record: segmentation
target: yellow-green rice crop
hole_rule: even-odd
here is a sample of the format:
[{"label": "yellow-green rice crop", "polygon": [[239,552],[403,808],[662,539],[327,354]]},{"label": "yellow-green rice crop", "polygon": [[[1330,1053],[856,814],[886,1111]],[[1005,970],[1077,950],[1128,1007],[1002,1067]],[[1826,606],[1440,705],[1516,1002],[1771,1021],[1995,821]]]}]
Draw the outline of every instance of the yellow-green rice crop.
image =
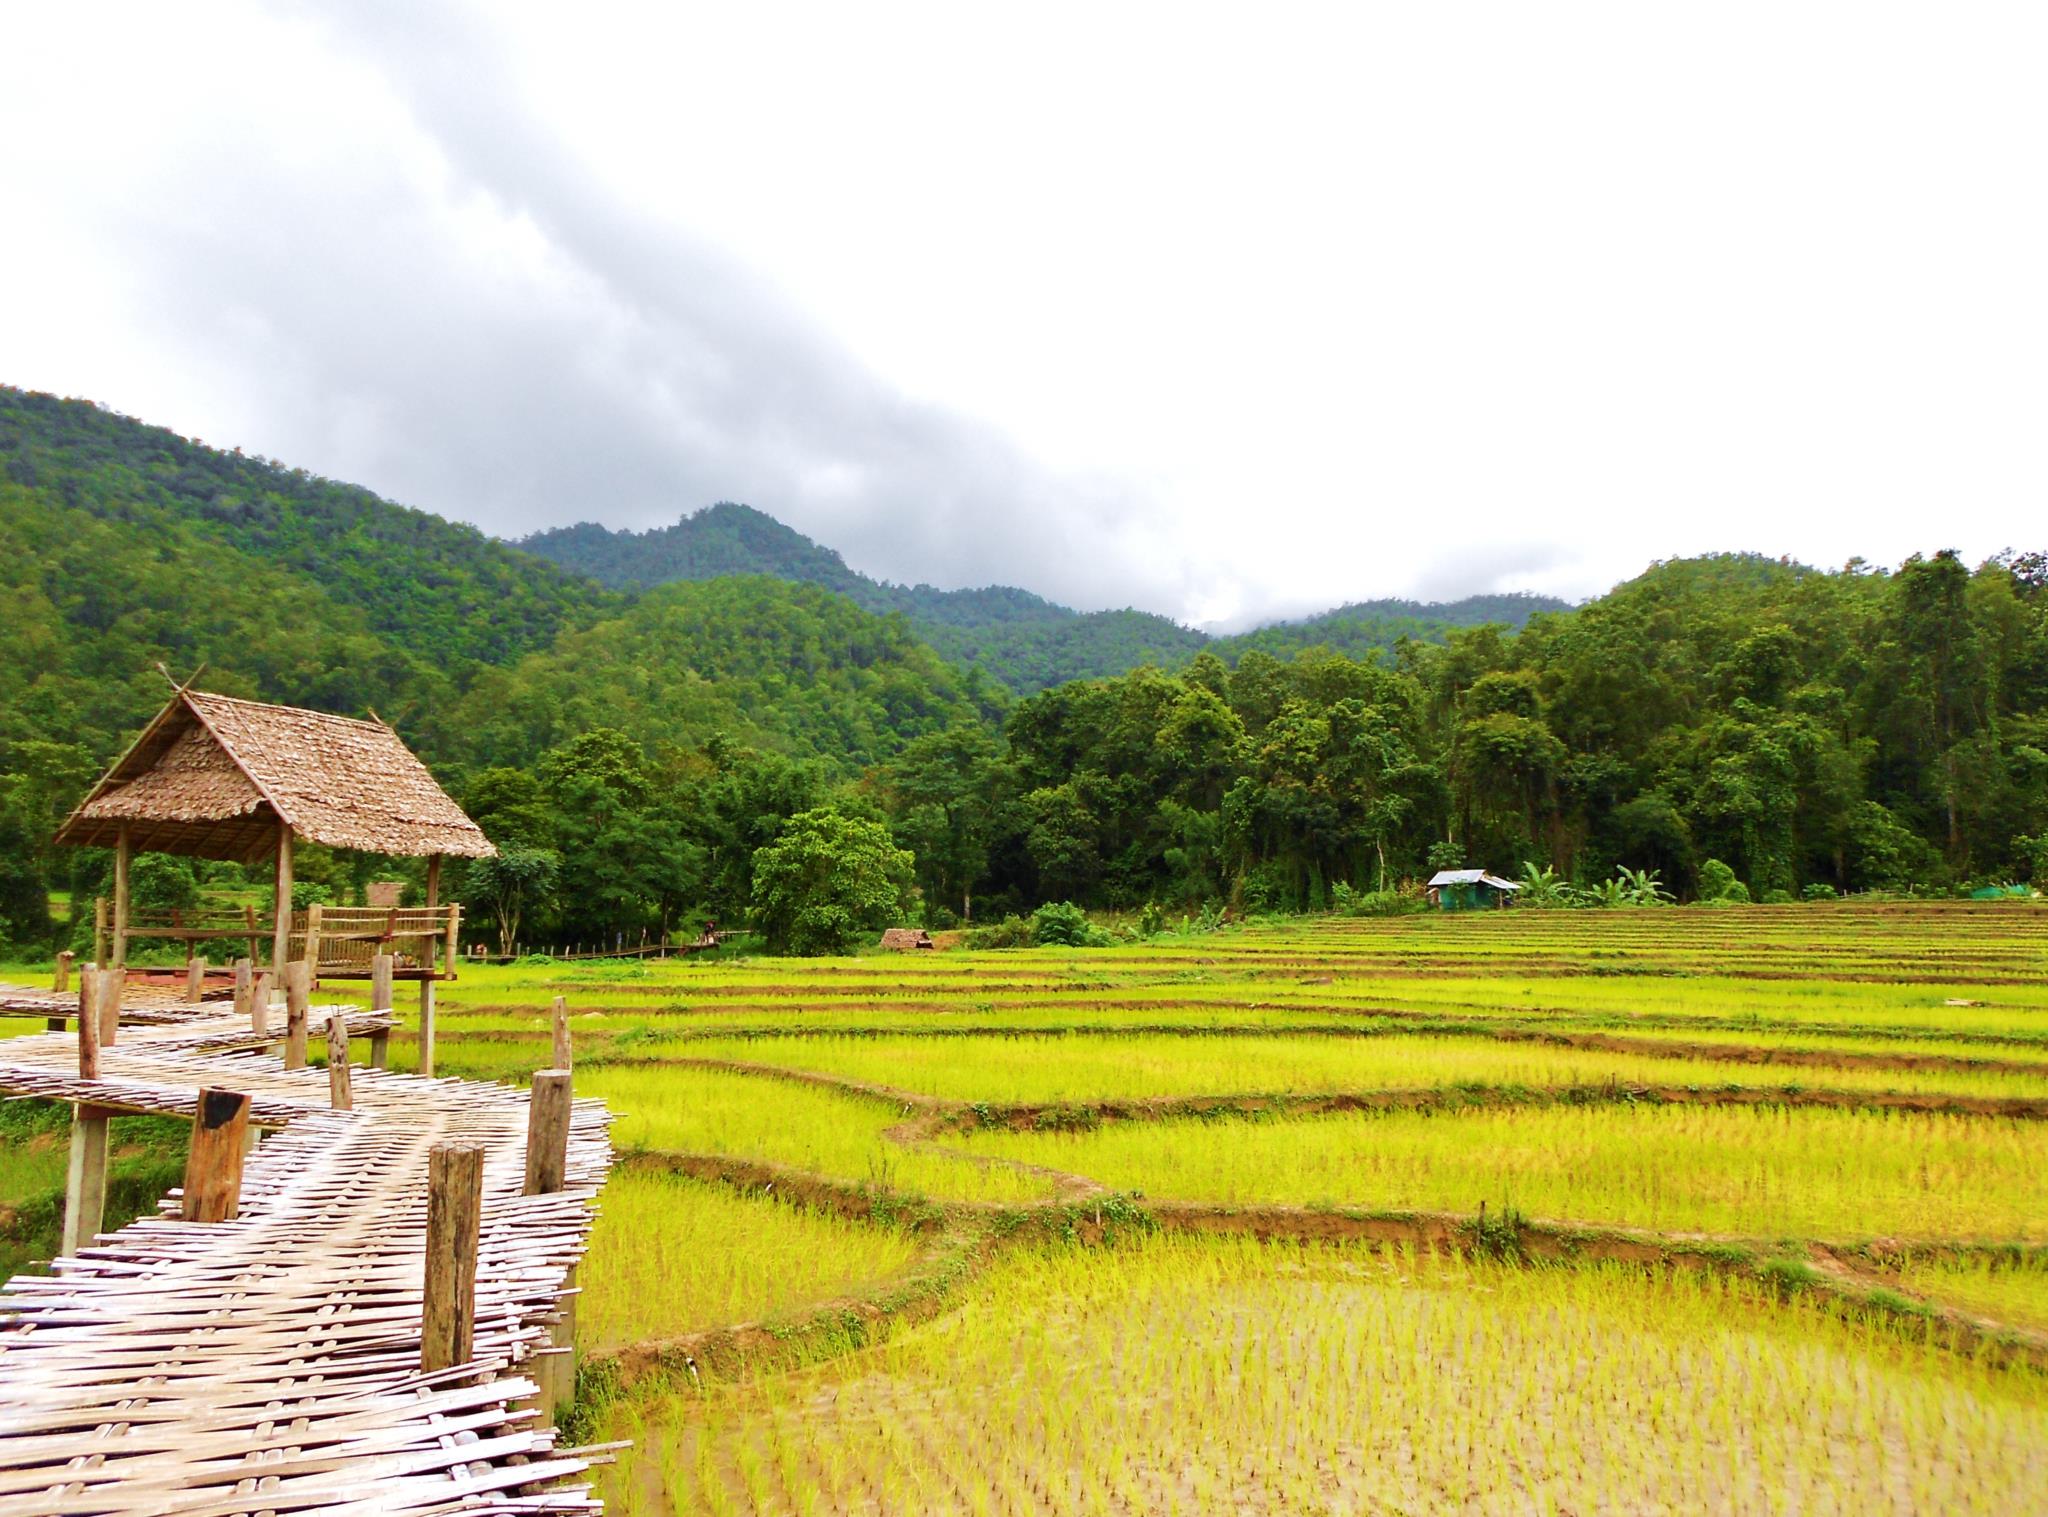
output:
[{"label": "yellow-green rice crop", "polygon": [[605,1492],[608,1511],[1074,1513],[1725,1511],[2005,1513],[2033,1509],[2048,1478],[2048,1399],[2040,1379],[1930,1349],[1883,1318],[1846,1323],[1778,1305],[1749,1281],[1661,1280],[1627,1268],[1529,1270],[1183,1237],[1114,1250],[1019,1253],[1000,1265],[956,1312],[860,1355],[802,1373],[621,1409],[607,1432],[639,1442]]},{"label": "yellow-green rice crop", "polygon": [[2048,1253],[2035,1252],[2023,1255],[1998,1253],[1952,1257],[1933,1255],[1916,1259],[1900,1271],[1901,1283],[1913,1292],[2002,1324],[2048,1332]]},{"label": "yellow-green rice crop", "polygon": [[603,1097],[619,1115],[612,1133],[621,1146],[672,1152],[715,1154],[768,1162],[847,1181],[942,1198],[1014,1202],[1043,1199],[1055,1189],[1048,1179],[1003,1162],[990,1164],[904,1147],[884,1138],[884,1131],[908,1115],[885,1103],[776,1079],[702,1070],[636,1066],[598,1068],[577,1074],[577,1093]]},{"label": "yellow-green rice crop", "polygon": [[590,1252],[580,1271],[579,1344],[596,1353],[626,1344],[763,1319],[868,1286],[906,1269],[918,1253],[913,1238],[895,1229],[850,1222],[670,1174],[627,1168],[616,1172],[606,1186]]},{"label": "yellow-green rice crop", "polygon": [[1111,1186],[1159,1197],[1225,1203],[1298,1203],[1474,1212],[1481,1201],[1515,1206],[1530,1218],[1764,1236],[2048,1239],[2048,1124],[2013,1120],[1808,1109],[1604,1104],[1599,1105],[1313,1116],[1286,1119],[1115,1123],[1084,1133],[981,1132],[965,1140],[977,1151],[1084,1174]]}]

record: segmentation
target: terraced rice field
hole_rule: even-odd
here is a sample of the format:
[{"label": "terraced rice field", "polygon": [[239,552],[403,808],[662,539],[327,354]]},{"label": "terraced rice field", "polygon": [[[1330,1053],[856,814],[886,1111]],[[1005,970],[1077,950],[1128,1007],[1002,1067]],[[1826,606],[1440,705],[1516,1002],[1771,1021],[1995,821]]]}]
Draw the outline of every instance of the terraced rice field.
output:
[{"label": "terraced rice field", "polygon": [[2030,1511],[2048,1486],[2048,912],[2023,903],[1546,912],[1256,925],[1120,949],[866,956],[844,960],[512,967],[468,972],[442,995],[439,1069],[515,1079],[546,1059],[550,998],[569,1000],[581,1090],[607,1097],[626,1158],[584,1275],[585,1364],[575,1432],[634,1441],[605,1491],[614,1512]]}]

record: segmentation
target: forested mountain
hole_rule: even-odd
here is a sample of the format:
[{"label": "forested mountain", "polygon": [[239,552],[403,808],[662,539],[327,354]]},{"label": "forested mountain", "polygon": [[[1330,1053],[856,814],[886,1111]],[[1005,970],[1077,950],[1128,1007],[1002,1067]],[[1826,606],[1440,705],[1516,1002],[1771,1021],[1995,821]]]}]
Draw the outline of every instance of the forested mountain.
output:
[{"label": "forested mountain", "polygon": [[666,527],[634,532],[585,523],[535,534],[518,545],[619,590],[747,572],[822,585],[873,611],[901,613],[924,641],[951,662],[974,665],[1015,693],[1029,694],[1073,679],[1111,677],[1145,665],[1178,669],[1206,647],[1230,661],[1252,646],[1272,652],[1319,645],[1362,656],[1385,654],[1403,637],[1440,640],[1450,628],[1495,620],[1516,627],[1537,611],[1564,609],[1565,602],[1531,595],[1480,596],[1441,605],[1392,600],[1350,605],[1311,619],[1218,639],[1153,613],[1131,610],[1080,613],[1013,586],[949,591],[879,582],[848,567],[839,555],[752,507],[727,502],[704,508]]},{"label": "forested mountain", "polygon": [[[1529,864],[1588,885],[1622,866],[1656,870],[1675,892],[1935,889],[2048,875],[2048,558],[2007,555],[1971,569],[1951,553],[1829,573],[1744,554],[1664,563],[1577,610],[1509,596],[1446,608],[1381,601],[1215,643],[1134,612],[1083,618],[1020,591],[926,592],[876,585],[760,514],[722,507],[698,567],[761,569],[632,590],[603,588],[476,533],[268,462],[223,454],[83,404],[0,390],[0,940],[48,942],[47,887],[96,888],[97,857],[48,849],[53,825],[166,695],[154,660],[224,691],[391,719],[496,838],[542,864],[524,920],[529,933],[592,937],[749,910],[752,861],[794,815],[822,806],[885,823],[914,862],[930,919],[1026,909],[1043,902],[1296,909],[1419,875],[1446,859],[1514,872]],[[1106,672],[1015,697],[988,674],[994,647],[1024,687],[1077,666]],[[471,900],[481,927],[495,898],[479,883]],[[802,578],[842,575],[861,599]],[[1527,623],[1451,626],[1459,615]]]}]

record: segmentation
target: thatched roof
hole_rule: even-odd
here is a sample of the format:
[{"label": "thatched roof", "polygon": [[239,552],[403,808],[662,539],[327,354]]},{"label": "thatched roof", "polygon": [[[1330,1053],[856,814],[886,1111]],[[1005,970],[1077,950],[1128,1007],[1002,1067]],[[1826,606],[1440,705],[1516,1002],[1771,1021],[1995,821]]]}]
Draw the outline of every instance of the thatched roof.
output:
[{"label": "thatched roof", "polygon": [[880,944],[882,948],[900,950],[931,948],[935,946],[928,932],[918,928],[891,928],[884,931]]},{"label": "thatched roof", "polygon": [[181,689],[58,831],[58,843],[111,846],[125,823],[134,849],[252,862],[274,850],[280,820],[303,840],[381,854],[489,856],[497,850],[386,724]]}]

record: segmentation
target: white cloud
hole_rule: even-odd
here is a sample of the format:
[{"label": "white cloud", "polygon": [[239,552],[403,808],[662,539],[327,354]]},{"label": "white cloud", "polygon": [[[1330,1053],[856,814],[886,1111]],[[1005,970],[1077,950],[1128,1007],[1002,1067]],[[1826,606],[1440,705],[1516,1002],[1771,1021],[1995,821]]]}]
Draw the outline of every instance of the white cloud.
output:
[{"label": "white cloud", "polygon": [[0,320],[8,381],[90,395],[217,442],[243,444],[508,533],[585,517],[646,526],[721,497],[750,500],[888,577],[1015,582],[1082,605],[1136,604],[1231,623],[1365,597],[1514,587],[1590,593],[1660,556],[1739,547],[1828,561],[2027,541],[2043,495],[2048,207],[2030,190],[2048,111],[2032,77],[2048,22],[2019,5],[1922,16],[1841,5],[1271,9],[887,8],[633,10],[489,5],[466,9],[69,11],[22,20],[0,66],[0,138],[15,235],[0,243]]}]

